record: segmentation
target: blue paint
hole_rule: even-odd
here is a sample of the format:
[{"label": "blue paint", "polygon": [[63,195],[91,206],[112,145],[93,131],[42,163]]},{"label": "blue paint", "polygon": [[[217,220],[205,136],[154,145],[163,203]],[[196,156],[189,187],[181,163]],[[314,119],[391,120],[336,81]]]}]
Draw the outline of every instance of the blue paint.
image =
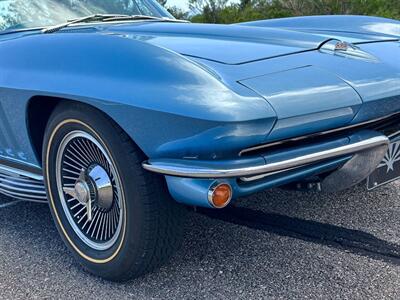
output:
[{"label": "blue paint", "polygon": [[341,79],[330,73],[318,68],[312,66],[308,66],[303,68],[299,68],[244,80],[241,83],[257,92],[267,100],[275,110],[278,120],[273,130],[270,135],[270,138],[278,138],[284,132],[290,131],[293,136],[312,132],[317,127],[321,130],[325,130],[335,126],[340,126],[348,124],[354,117],[362,103],[360,98],[353,88]]},{"label": "blue paint", "polygon": [[243,23],[241,25],[274,28],[278,28],[303,32],[325,34],[331,36],[334,34],[351,38],[358,39],[372,38],[378,40],[384,40],[388,38],[398,39],[400,35],[400,30],[399,21],[379,17],[344,15],[333,15],[329,16],[316,16],[298,17],[278,19],[265,20]]},{"label": "blue paint", "polygon": [[257,192],[283,185],[296,181],[337,168],[344,164],[351,156],[347,156],[345,157],[294,170],[285,172],[278,175],[272,175],[254,182],[245,184],[239,182],[235,179],[216,180],[210,179],[194,179],[166,176],[166,178],[169,190],[174,199],[181,203],[189,205],[213,208],[208,201],[208,192],[210,188],[215,182],[222,183],[229,183],[233,190],[233,199],[235,199],[253,194]]},{"label": "blue paint", "polygon": [[[216,183],[229,183],[233,190],[233,199],[245,196],[267,189],[279,186],[310,177],[314,175],[333,170],[341,166],[353,156],[347,155],[342,157],[321,162],[291,170],[269,175],[261,179],[249,182],[244,182],[237,178],[220,179],[216,180],[212,179],[195,179],[166,176],[168,187],[172,196],[179,202],[191,205],[207,207],[211,207],[208,201],[208,192],[211,186]],[[301,156],[347,145],[352,140],[362,140],[371,136],[371,131],[361,131],[358,133],[348,136],[326,139],[317,143],[293,147],[286,149],[265,150],[263,156],[250,158],[244,157],[238,160],[212,161],[169,160],[176,166],[185,165],[196,168],[204,167],[218,169],[223,169],[227,167],[243,168],[249,166],[256,166],[275,163],[283,160],[287,160]],[[169,161],[162,161],[165,163]]]},{"label": "blue paint", "polygon": [[[201,163],[249,163],[238,156],[239,150],[268,142],[356,123],[400,111],[400,42],[400,22],[381,18],[342,16],[283,19],[233,25],[188,24],[145,22],[83,25],[69,28],[54,34],[42,34],[37,30],[0,34],[0,107],[5,113],[0,122],[0,152],[3,157],[39,166],[39,160],[33,151],[27,126],[27,108],[31,98],[41,96],[60,97],[89,104],[99,109],[116,121],[150,159],[188,159]],[[364,51],[376,57],[376,61],[344,57],[320,51],[320,46],[333,39],[342,39],[355,43]],[[189,179],[167,178],[171,193],[182,201],[190,202],[190,188],[195,195],[198,185],[204,189],[210,182],[203,183]],[[303,178],[316,170],[307,168],[293,175],[279,177],[254,187],[235,187],[238,196]],[[187,196],[178,195],[178,187],[186,188]],[[317,172],[328,168],[322,163]],[[260,163],[261,156],[250,158]]]}]

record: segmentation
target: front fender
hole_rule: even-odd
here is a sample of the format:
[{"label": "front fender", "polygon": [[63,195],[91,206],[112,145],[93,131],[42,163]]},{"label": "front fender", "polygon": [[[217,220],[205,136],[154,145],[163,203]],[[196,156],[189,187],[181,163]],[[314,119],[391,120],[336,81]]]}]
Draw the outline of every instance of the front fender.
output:
[{"label": "front fender", "polygon": [[[122,36],[99,33],[78,33],[37,34],[2,41],[0,45],[0,87],[15,90],[22,90],[33,96],[38,95],[61,97],[88,103],[102,110],[117,122],[135,141],[149,157],[201,157],[208,156],[217,157],[220,153],[239,150],[253,144],[261,143],[269,132],[275,119],[275,113],[266,101],[250,91],[244,91],[242,95],[234,92],[207,70],[184,57],[168,50],[136,40],[129,39]],[[189,145],[196,145],[196,149],[190,149]]]}]

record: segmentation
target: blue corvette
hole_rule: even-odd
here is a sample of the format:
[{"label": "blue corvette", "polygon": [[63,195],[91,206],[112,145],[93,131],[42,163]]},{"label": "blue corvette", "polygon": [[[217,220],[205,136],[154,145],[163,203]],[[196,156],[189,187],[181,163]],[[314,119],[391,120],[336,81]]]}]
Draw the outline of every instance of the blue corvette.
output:
[{"label": "blue corvette", "polygon": [[142,275],[166,261],[178,246],[184,226],[185,205],[212,208],[223,208],[236,198],[277,186],[326,192],[341,190],[365,181],[369,190],[400,177],[400,21],[362,16],[321,16],[268,20],[232,25],[193,24],[175,19],[154,0],[66,0],[0,1],[0,193],[19,199],[49,203],[57,227],[64,241],[81,264],[92,273],[111,280],[122,281]]}]

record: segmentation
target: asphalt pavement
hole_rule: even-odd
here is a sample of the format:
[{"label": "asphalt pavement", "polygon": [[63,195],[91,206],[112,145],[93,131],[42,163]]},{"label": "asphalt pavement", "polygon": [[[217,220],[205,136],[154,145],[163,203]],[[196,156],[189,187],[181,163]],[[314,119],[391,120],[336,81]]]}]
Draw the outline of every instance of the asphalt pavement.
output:
[{"label": "asphalt pavement", "polygon": [[70,255],[58,236],[47,205],[18,202],[5,198],[0,199],[0,299],[235,299],[400,299],[400,183],[393,183],[368,193],[361,186],[349,191],[333,194],[302,193],[276,189],[238,200],[233,207],[221,211],[201,210],[189,214],[187,231],[182,248],[168,264],[157,271],[144,277],[124,284],[110,283],[85,273]]}]

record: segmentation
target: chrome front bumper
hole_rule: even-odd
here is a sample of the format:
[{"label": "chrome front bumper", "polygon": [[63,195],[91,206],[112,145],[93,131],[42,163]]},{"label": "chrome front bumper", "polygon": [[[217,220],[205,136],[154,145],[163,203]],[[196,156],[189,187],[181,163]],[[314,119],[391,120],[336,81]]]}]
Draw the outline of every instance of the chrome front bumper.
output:
[{"label": "chrome front bumper", "polygon": [[[332,148],[300,155],[296,155],[292,157],[288,153],[288,157],[279,161],[267,162],[261,165],[253,165],[241,167],[229,166],[226,162],[223,166],[213,163],[208,165],[205,163],[199,163],[194,160],[163,160],[159,159],[147,161],[143,163],[143,168],[149,171],[165,175],[189,178],[205,178],[209,179],[228,178],[252,178],[259,179],[261,175],[267,175],[273,173],[280,172],[344,156],[356,154],[375,149],[379,149],[378,159],[382,159],[389,145],[389,138],[375,131],[369,130],[362,130],[348,137],[348,143]],[[370,163],[375,165],[375,162]]]}]

